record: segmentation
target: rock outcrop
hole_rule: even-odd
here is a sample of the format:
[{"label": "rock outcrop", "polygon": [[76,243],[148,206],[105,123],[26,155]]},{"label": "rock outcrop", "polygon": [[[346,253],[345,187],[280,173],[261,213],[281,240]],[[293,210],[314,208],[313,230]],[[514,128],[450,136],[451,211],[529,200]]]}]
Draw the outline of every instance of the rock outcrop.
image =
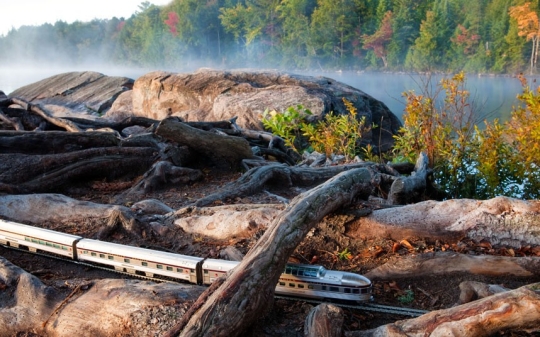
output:
[{"label": "rock outcrop", "polygon": [[71,72],[59,74],[25,86],[14,91],[8,96],[21,98],[33,103],[42,105],[54,114],[58,116],[70,115],[71,113],[95,115],[104,113],[108,110],[119,95],[124,92],[132,89],[134,80],[126,77],[112,77],[96,72],[86,71],[84,72]]},{"label": "rock outcrop", "polygon": [[364,141],[368,144],[386,151],[393,143],[393,136],[401,125],[399,119],[389,110],[385,104],[357,89],[329,78],[305,76],[273,71],[258,71],[248,70],[223,71],[203,69],[193,73],[152,72],[142,76],[135,81],[132,95],[133,113],[138,116],[142,116],[160,120],[170,116],[179,116],[189,121],[209,121],[226,120],[238,116],[237,124],[242,127],[252,129],[262,129],[261,118],[266,109],[281,111],[291,106],[301,104],[310,110],[316,118],[320,118],[331,112],[342,114],[348,113],[342,99],[345,98],[354,104],[358,112],[358,117],[365,116],[368,125],[376,125]]}]

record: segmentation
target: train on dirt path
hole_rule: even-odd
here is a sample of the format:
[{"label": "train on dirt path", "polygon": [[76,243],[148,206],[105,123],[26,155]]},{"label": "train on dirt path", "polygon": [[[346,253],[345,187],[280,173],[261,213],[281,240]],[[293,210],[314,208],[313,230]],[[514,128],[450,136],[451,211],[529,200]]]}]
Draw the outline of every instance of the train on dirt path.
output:
[{"label": "train on dirt path", "polygon": [[[237,266],[240,262],[189,256],[147,249],[90,239],[4,220],[0,219],[0,245],[17,248],[36,253],[52,254],[80,262],[103,266],[122,272],[142,276],[173,279],[201,285],[208,285]],[[363,302],[371,300],[372,296],[372,283],[368,278],[354,273],[330,270],[318,265],[294,264],[288,263],[280,277],[275,290],[276,295],[299,297],[334,301]]]}]

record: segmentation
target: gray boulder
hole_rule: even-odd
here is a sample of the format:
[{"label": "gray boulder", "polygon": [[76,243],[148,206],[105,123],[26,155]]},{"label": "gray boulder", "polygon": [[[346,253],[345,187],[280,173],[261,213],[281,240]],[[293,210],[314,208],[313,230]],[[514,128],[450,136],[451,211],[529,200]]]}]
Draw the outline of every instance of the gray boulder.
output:
[{"label": "gray boulder", "polygon": [[330,112],[344,115],[348,113],[343,101],[343,97],[354,104],[358,112],[358,117],[365,116],[368,126],[375,122],[376,126],[364,139],[364,144],[371,144],[375,149],[388,150],[393,144],[393,135],[397,133],[401,123],[385,104],[358,89],[329,78],[306,76],[274,71],[237,70],[229,71],[203,69],[193,73],[151,72],[140,77],[135,81],[132,95],[133,113],[137,116],[142,116],[160,120],[170,116],[179,116],[188,121],[209,121],[226,120],[238,116],[237,124],[245,128],[259,130],[263,127],[261,121],[263,113],[266,109],[280,111],[299,104],[311,110],[316,118],[321,118]]},{"label": "gray boulder", "polygon": [[112,77],[96,72],[86,71],[84,72],[71,72],[59,74],[25,86],[14,91],[8,96],[21,98],[33,103],[40,104],[57,116],[69,115],[73,113],[78,114],[99,115],[104,113],[108,110],[119,95],[124,92],[132,89],[134,80],[126,77]]}]

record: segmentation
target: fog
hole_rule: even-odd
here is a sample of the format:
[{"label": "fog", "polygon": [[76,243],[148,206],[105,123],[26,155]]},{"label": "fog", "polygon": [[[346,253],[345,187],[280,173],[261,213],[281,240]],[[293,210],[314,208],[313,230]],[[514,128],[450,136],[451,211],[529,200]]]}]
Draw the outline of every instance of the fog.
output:
[{"label": "fog", "polygon": [[[405,104],[402,92],[413,90],[417,93],[421,93],[426,78],[407,74],[343,72],[332,72],[312,71],[308,72],[296,71],[289,72],[306,75],[328,77],[352,86],[361,90],[386,104],[394,114],[401,118]],[[190,67],[185,67],[181,69],[167,68],[144,68],[126,67],[94,63],[88,63],[83,65],[63,67],[58,65],[34,66],[27,64],[23,66],[0,66],[0,90],[8,94],[18,88],[57,74],[72,71],[96,71],[109,76],[123,76],[135,79],[142,75],[151,71],[160,70],[175,72],[187,72],[194,71],[204,65],[194,64]],[[486,118],[490,120],[494,118],[508,119],[513,105],[517,104],[516,96],[521,92],[521,84],[517,79],[509,76],[483,77],[471,75],[467,77],[467,88],[471,94],[470,102],[474,105],[480,121]],[[441,76],[431,78],[432,84],[440,82]]]}]

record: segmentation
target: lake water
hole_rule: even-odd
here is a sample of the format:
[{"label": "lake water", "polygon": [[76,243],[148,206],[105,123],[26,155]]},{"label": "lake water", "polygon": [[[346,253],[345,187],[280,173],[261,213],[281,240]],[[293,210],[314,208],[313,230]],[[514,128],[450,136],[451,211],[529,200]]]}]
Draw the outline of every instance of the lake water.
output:
[{"label": "lake water", "polygon": [[[426,78],[403,74],[377,73],[354,73],[328,72],[326,73],[309,73],[309,75],[330,77],[359,89],[385,103],[395,115],[401,117],[405,105],[402,93],[413,89],[416,93],[422,93],[421,88],[425,86]],[[490,119],[495,118],[506,120],[509,116],[513,106],[517,103],[516,97],[521,91],[521,84],[516,78],[500,76],[496,77],[478,76],[470,75],[467,79],[467,88],[470,92],[472,100],[479,114]],[[88,70],[97,71],[110,76],[126,76],[134,79],[152,70],[144,69],[136,69],[113,67],[89,67],[82,69],[64,69],[48,67],[36,68],[18,68],[0,67],[0,89],[7,94],[20,87],[63,72]],[[440,82],[440,77],[432,79],[432,83]]]}]

